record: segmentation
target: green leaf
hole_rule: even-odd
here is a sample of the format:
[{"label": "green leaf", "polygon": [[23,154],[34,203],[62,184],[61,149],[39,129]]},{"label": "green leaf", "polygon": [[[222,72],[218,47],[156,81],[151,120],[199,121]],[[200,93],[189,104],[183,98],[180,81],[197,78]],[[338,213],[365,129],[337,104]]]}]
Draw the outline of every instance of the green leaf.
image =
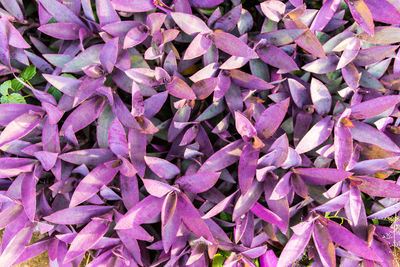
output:
[{"label": "green leaf", "polygon": [[16,92],[17,91],[21,90],[24,86],[23,84],[18,81],[18,80],[14,78],[11,82],[11,89]]},{"label": "green leaf", "polygon": [[221,212],[219,216],[221,217],[219,218],[225,221],[231,222],[232,220],[232,216],[229,214],[225,212]]},{"label": "green leaf", "polygon": [[67,77],[76,79],[77,78],[73,75],[69,73],[64,73],[60,75],[63,77]]},{"label": "green leaf", "polygon": [[216,254],[213,259],[212,262],[212,267],[222,267],[225,260],[225,257],[224,256],[220,254]]},{"label": "green leaf", "polygon": [[62,92],[53,86],[51,86],[48,90],[47,92],[52,95],[53,95],[53,96],[57,102],[58,102],[62,95]]},{"label": "green leaf", "polygon": [[11,94],[6,96],[2,96],[0,100],[0,101],[2,104],[7,103],[21,103],[26,104],[26,102],[23,96],[17,93],[13,93]]},{"label": "green leaf", "polygon": [[33,65],[31,65],[29,66],[22,71],[21,76],[23,79],[28,81],[32,79],[35,76],[36,72],[36,67]]},{"label": "green leaf", "polygon": [[11,80],[8,80],[4,82],[0,85],[0,91],[1,95],[5,95],[4,96],[8,95],[8,89],[12,88],[11,87]]},{"label": "green leaf", "polygon": [[57,23],[59,21],[55,20],[53,17],[45,24]]}]

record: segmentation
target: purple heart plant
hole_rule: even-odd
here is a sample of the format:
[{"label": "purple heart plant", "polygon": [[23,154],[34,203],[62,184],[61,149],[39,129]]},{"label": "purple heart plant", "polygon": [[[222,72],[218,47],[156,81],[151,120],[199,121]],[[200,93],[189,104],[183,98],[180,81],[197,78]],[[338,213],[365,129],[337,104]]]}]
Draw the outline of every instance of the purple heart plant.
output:
[{"label": "purple heart plant", "polygon": [[[378,266],[385,267],[396,266],[400,221],[385,219],[400,212],[400,94],[400,0],[269,0],[263,1],[233,0],[0,0],[0,228],[3,232],[0,248],[0,267],[6,267],[21,263],[47,251],[50,267],[76,267],[83,261],[89,267],[184,266],[203,267]],[[33,232],[40,232],[41,239],[31,242]]]}]

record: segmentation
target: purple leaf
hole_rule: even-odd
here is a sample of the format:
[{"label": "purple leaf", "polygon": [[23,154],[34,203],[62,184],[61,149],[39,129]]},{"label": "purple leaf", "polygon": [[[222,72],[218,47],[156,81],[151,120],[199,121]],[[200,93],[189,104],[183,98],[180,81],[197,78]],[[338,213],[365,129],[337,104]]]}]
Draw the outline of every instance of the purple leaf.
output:
[{"label": "purple leaf", "polygon": [[258,56],[256,52],[245,44],[242,40],[229,33],[224,32],[220,30],[216,30],[213,35],[214,41],[215,46],[219,49],[230,55],[234,56],[247,58],[249,59],[253,59],[258,58]]},{"label": "purple leaf", "polygon": [[300,176],[307,183],[323,185],[336,183],[341,181],[351,176],[352,174],[353,173],[342,170],[332,169],[324,168],[326,169],[310,168],[300,168],[294,170],[294,173]]},{"label": "purple leaf", "polygon": [[71,203],[70,201],[69,208],[74,207],[87,200],[94,196],[101,188],[102,186],[106,185],[114,178],[118,171],[117,168],[107,168],[104,164],[99,166],[94,169],[86,176],[82,179],[76,188],[71,198]]},{"label": "purple leaf", "polygon": [[342,226],[330,220],[326,220],[326,224],[325,225],[331,237],[332,241],[360,257],[371,260],[376,261],[380,261],[380,257],[375,254],[375,252],[368,247],[366,242],[358,238],[358,237]]},{"label": "purple leaf", "polygon": [[119,118],[115,118],[113,122],[110,125],[108,141],[110,148],[111,151],[115,154],[123,157],[128,155],[129,152],[127,139],[126,135],[125,130],[122,125],[118,119]]},{"label": "purple leaf", "polygon": [[193,193],[199,193],[204,192],[208,190],[213,187],[218,180],[220,173],[214,172],[197,172],[199,173],[191,174],[183,176],[177,180],[176,181],[177,184],[186,191],[189,191]]},{"label": "purple leaf", "polygon": [[354,19],[361,27],[365,31],[372,36],[374,33],[374,27],[373,18],[371,12],[368,7],[363,0],[345,0],[346,3],[349,7],[349,9]]},{"label": "purple leaf", "polygon": [[29,112],[19,116],[8,124],[5,129],[1,132],[0,137],[0,147],[10,142],[18,139],[26,135],[30,132],[41,122],[42,118],[42,114],[34,112]]},{"label": "purple leaf", "polygon": [[166,160],[160,158],[154,157],[145,156],[144,159],[146,163],[152,171],[160,177],[166,179],[171,179],[175,177],[176,175],[180,174],[180,171],[178,167],[171,163]]},{"label": "purple leaf", "polygon": [[252,208],[251,209],[252,212],[258,217],[265,221],[276,225],[284,232],[286,232],[287,228],[287,227],[280,217],[275,214],[271,211],[267,209],[260,204],[256,202]]},{"label": "purple leaf", "polygon": [[293,234],[292,236],[287,243],[284,248],[279,258],[278,262],[276,266],[279,267],[287,267],[292,266],[293,263],[301,256],[307,245],[311,237],[311,235],[313,228],[311,223],[302,235]]},{"label": "purple leaf", "polygon": [[100,216],[110,211],[112,207],[108,206],[102,206],[89,205],[85,206],[80,206],[69,208],[63,209],[55,212],[43,218],[47,221],[56,224],[62,224],[62,225],[66,224],[70,225],[77,224],[84,224],[90,222],[91,218]]},{"label": "purple leaf", "polygon": [[195,16],[190,14],[187,14],[179,12],[173,12],[172,11],[171,16],[175,22],[186,34],[190,35],[194,35],[198,33],[202,34],[206,34],[211,32],[211,31],[208,27],[202,20]]},{"label": "purple leaf", "polygon": [[320,145],[328,139],[333,129],[334,124],[330,117],[326,117],[314,125],[300,141],[296,147],[296,152],[300,154],[307,152],[311,150],[312,150]]},{"label": "purple leaf", "polygon": [[63,263],[67,263],[85,253],[85,251],[91,249],[103,236],[107,232],[109,225],[110,221],[106,219],[99,218],[95,218],[83,228],[74,239],[71,244],[65,257]]}]

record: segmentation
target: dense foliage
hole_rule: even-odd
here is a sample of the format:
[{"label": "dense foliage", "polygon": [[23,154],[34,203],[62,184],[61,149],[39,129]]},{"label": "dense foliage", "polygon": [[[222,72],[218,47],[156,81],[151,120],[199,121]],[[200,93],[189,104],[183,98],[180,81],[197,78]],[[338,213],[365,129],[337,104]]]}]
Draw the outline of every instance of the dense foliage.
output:
[{"label": "dense foliage", "polygon": [[[400,95],[400,55],[399,0],[252,1],[248,0],[1,0],[0,17],[0,131],[0,229],[4,229],[0,250],[0,266],[12,266],[47,251],[51,266],[78,266],[84,257],[88,266],[291,266],[295,264],[307,266],[394,266],[398,220],[384,220],[400,211],[400,182],[397,178],[400,168]],[[29,243],[35,230],[45,236],[34,243]]]}]

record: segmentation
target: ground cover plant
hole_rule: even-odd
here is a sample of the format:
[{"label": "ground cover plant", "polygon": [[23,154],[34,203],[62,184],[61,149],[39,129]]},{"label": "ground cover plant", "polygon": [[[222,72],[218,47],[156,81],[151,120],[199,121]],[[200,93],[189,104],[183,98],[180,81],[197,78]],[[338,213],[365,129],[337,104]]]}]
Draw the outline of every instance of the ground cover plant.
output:
[{"label": "ground cover plant", "polygon": [[[400,84],[400,0],[257,1],[187,0],[0,0],[0,229],[4,230],[0,249],[0,267],[18,264],[47,251],[50,266],[276,266],[396,266],[399,229],[400,193],[400,112],[398,107]],[[30,243],[34,231],[41,239]]]}]

